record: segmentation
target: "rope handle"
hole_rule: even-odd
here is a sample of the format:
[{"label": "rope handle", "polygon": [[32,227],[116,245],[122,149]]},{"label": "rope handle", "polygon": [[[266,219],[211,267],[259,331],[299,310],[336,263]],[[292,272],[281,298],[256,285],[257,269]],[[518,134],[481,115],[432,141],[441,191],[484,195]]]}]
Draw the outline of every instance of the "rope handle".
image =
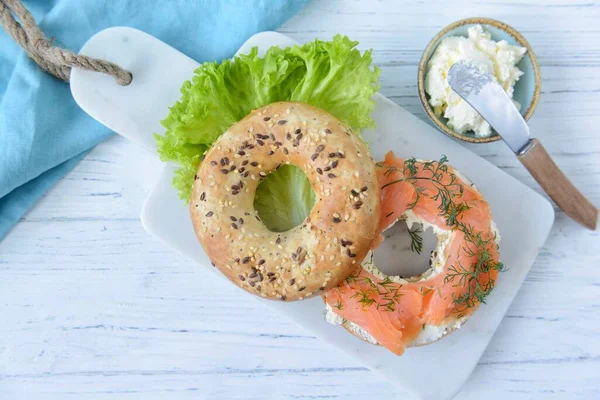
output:
[{"label": "rope handle", "polygon": [[52,40],[47,39],[33,18],[30,12],[25,8],[20,0],[0,0],[0,22],[4,28],[26,52],[28,56],[32,59],[44,70],[65,82],[69,82],[71,68],[77,68],[104,73],[113,77],[119,85],[124,86],[131,84],[133,77],[131,73],[115,64],[107,61],[76,54],[54,45]]}]

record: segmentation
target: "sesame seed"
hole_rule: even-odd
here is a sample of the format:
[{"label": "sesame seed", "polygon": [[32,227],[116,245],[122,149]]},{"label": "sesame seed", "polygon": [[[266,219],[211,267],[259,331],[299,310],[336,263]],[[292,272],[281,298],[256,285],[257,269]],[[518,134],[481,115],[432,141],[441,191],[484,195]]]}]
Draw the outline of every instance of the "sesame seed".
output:
[{"label": "sesame seed", "polygon": [[341,158],[345,158],[345,156],[344,152],[340,150],[340,151],[337,152],[338,157]]},{"label": "sesame seed", "polygon": [[278,125],[281,125],[279,126],[286,124],[287,122],[287,120],[280,120],[276,123],[278,123]]},{"label": "sesame seed", "polygon": [[357,177],[359,177],[359,175],[360,175],[358,171],[357,171],[353,174]]},{"label": "sesame seed", "polygon": [[292,140],[292,137],[290,133],[288,131],[286,134],[286,139],[288,140]]},{"label": "sesame seed", "polygon": [[292,286],[295,284],[295,279],[293,278],[289,280],[289,285]]},{"label": "sesame seed", "polygon": [[262,171],[260,171],[259,174],[261,177],[266,177],[266,173]]},{"label": "sesame seed", "polygon": [[238,226],[234,223],[232,223],[231,226],[233,229],[238,229]]},{"label": "sesame seed", "polygon": [[261,146],[264,146],[264,142],[261,140],[257,140],[256,143]]},{"label": "sesame seed", "polygon": [[336,175],[332,173],[329,173],[328,176],[330,178],[336,178]]},{"label": "sesame seed", "polygon": [[213,211],[210,211],[204,215],[207,217],[210,217],[214,214]]},{"label": "sesame seed", "polygon": [[287,148],[284,147],[283,149],[283,153],[286,155],[288,155],[288,153],[289,153]]},{"label": "sesame seed", "polygon": [[249,262],[250,261],[250,257],[248,256],[245,257],[241,260],[242,264],[245,264]]},{"label": "sesame seed", "polygon": [[241,281],[245,281],[247,279],[241,274],[239,274],[238,277]]},{"label": "sesame seed", "polygon": [[312,162],[313,161],[316,160],[317,156],[318,158],[318,153],[314,153],[311,157]]},{"label": "sesame seed", "polygon": [[205,200],[206,194],[207,193],[203,192],[202,193],[200,196],[200,200],[203,201]]},{"label": "sesame seed", "polygon": [[338,217],[334,217],[333,220],[334,223],[337,223],[341,222],[341,219]]},{"label": "sesame seed", "polygon": [[331,134],[332,133],[330,129],[325,129],[325,133],[327,134]]},{"label": "sesame seed", "polygon": [[318,146],[316,150],[316,152],[320,152],[324,150],[325,146],[322,144]]},{"label": "sesame seed", "polygon": [[296,135],[297,135],[301,133],[301,129],[299,128],[297,128],[294,133]]},{"label": "sesame seed", "polygon": [[263,121],[269,121],[270,119],[270,117],[265,117],[264,116]]},{"label": "sesame seed", "polygon": [[316,167],[317,174],[318,172],[321,176],[323,173],[322,169],[318,167],[317,169]]},{"label": "sesame seed", "polygon": [[265,263],[265,259],[261,259],[256,263],[259,265],[261,265]]}]

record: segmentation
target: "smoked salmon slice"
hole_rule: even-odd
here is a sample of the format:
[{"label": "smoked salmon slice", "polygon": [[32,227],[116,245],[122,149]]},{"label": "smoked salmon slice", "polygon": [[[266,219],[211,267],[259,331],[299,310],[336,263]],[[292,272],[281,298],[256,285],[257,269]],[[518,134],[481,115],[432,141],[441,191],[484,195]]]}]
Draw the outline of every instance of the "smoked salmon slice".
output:
[{"label": "smoked salmon slice", "polygon": [[408,279],[397,276],[386,276],[373,264],[372,254],[365,259],[359,268],[337,287],[326,292],[323,296],[328,308],[348,330],[399,355],[403,354],[406,346],[431,343],[460,326],[490,294],[503,265],[499,260],[498,246],[499,236],[493,223],[489,205],[471,182],[448,164],[444,157],[438,161],[423,161],[397,158],[390,152],[378,166],[378,178],[381,189],[381,211],[379,228],[372,246],[374,250],[383,240],[383,232],[400,219],[433,227],[438,239],[438,248],[432,253],[432,267],[419,277]]}]

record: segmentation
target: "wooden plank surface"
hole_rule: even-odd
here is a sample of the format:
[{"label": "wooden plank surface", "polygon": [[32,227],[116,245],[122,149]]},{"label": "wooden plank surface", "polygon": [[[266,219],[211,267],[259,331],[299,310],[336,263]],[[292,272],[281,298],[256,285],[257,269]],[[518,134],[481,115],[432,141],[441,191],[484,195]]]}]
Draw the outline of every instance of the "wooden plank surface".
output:
[{"label": "wooden plank surface", "polygon": [[[96,148],[15,227],[0,247],[0,399],[187,399],[322,399],[407,398],[398,389],[248,297],[241,300],[227,282],[213,280],[191,262],[170,251],[145,233],[139,222],[140,208],[160,166],[153,156],[120,138],[114,138]],[[382,93],[424,119],[416,93],[417,65],[423,48],[436,32],[451,21],[470,16],[485,16],[500,19],[521,31],[535,49],[542,67],[543,83],[541,103],[529,124],[556,162],[593,204],[600,205],[600,5],[595,1],[562,0],[436,1],[316,0],[279,30],[299,41],[343,33],[360,42],[361,49],[373,48],[375,63],[382,67]],[[600,233],[586,231],[557,211],[556,223],[531,272],[471,379],[457,399],[600,399],[600,275]],[[524,168],[502,143],[468,147],[520,180],[541,192]]]}]

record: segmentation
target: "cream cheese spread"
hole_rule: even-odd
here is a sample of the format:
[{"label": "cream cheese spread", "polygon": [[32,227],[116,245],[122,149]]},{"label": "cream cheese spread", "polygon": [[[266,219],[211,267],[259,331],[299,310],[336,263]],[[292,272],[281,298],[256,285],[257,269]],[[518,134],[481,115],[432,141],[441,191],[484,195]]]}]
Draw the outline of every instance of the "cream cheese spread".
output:
[{"label": "cream cheese spread", "polygon": [[[425,91],[430,96],[429,101],[437,116],[442,116],[448,119],[447,125],[457,133],[474,132],[476,136],[481,137],[491,136],[492,131],[490,125],[465,101],[451,89],[447,81],[448,72],[454,63],[464,60],[473,63],[483,72],[492,74],[512,100],[515,84],[524,73],[516,66],[527,51],[524,47],[510,45],[504,40],[497,42],[491,39],[490,33],[483,30],[482,25],[474,25],[468,29],[468,37],[454,36],[443,39],[428,62],[425,80]],[[519,110],[522,106],[513,100]]]}]

